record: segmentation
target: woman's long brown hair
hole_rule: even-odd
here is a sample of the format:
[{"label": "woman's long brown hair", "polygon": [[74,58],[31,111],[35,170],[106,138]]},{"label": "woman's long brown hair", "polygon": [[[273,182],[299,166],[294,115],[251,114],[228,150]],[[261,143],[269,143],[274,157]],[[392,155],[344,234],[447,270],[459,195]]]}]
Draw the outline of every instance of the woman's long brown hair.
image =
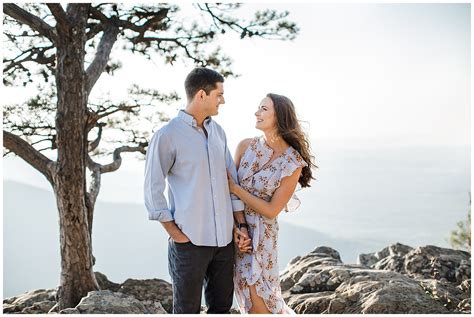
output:
[{"label": "woman's long brown hair", "polygon": [[308,165],[303,167],[299,182],[302,187],[310,187],[309,182],[314,178],[312,175],[312,168],[317,166],[313,163],[314,157],[310,152],[310,144],[307,136],[303,131],[297,117],[294,105],[290,99],[281,95],[270,93],[266,96],[271,99],[273,103],[276,115],[278,132],[285,141],[297,151]]}]

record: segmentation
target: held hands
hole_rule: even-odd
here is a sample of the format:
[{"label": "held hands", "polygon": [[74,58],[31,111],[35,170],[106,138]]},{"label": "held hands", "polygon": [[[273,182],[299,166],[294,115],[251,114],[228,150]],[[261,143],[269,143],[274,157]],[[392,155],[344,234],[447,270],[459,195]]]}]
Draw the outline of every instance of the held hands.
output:
[{"label": "held hands", "polygon": [[241,253],[251,253],[252,251],[252,245],[251,243],[252,241],[250,237],[246,228],[241,228],[240,230],[236,227],[234,227],[234,242],[238,248]]},{"label": "held hands", "polygon": [[[252,241],[247,230],[247,228],[243,228],[239,229],[235,226],[234,227],[233,233],[234,237],[234,242],[237,247],[241,253],[252,253]],[[229,171],[227,169],[227,175],[229,191],[233,194],[237,194],[237,190],[239,189],[239,185],[235,183]]]}]

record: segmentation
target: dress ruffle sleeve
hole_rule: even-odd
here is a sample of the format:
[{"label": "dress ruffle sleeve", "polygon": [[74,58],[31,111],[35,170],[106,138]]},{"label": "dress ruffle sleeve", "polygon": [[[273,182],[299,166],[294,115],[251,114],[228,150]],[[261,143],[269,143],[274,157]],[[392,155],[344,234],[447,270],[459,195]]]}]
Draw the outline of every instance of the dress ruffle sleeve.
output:
[{"label": "dress ruffle sleeve", "polygon": [[[290,176],[295,172],[298,168],[307,166],[308,164],[304,161],[302,157],[296,150],[292,149],[289,154],[288,154],[284,163],[282,163],[282,171],[280,181],[285,177]],[[294,192],[292,196],[283,210],[287,212],[295,212],[298,208],[300,206],[301,202],[297,195]],[[295,192],[301,189],[299,183]]]},{"label": "dress ruffle sleeve", "polygon": [[285,161],[281,164],[282,170],[280,179],[285,178],[283,177],[291,176],[298,168],[307,166],[308,164],[304,161],[302,157],[296,150],[292,149],[291,150],[287,156],[286,154]]}]

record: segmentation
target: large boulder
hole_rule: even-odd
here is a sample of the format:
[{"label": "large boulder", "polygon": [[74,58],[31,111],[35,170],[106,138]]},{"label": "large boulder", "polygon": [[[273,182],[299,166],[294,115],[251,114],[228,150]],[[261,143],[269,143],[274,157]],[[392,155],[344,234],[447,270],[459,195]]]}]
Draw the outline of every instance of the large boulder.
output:
[{"label": "large boulder", "polygon": [[114,291],[114,292],[119,290],[121,285],[117,283],[115,283],[109,280],[108,279],[106,275],[100,272],[95,272],[94,271],[96,280],[98,283],[100,290],[107,290]]},{"label": "large boulder", "polygon": [[138,279],[128,279],[121,285],[117,292],[133,296],[144,304],[151,312],[158,311],[164,308],[167,313],[172,313],[173,298],[172,285],[164,280],[156,279],[136,280]]},{"label": "large boulder", "polygon": [[413,248],[397,243],[375,253],[363,254],[359,256],[359,262],[364,265],[371,268],[395,271],[408,276],[418,281],[422,287],[432,298],[442,303],[451,312],[470,312],[471,296],[470,288],[471,280],[471,257],[469,253],[461,250],[456,250],[429,245]]},{"label": "large boulder", "polygon": [[[380,269],[390,269],[398,272],[403,274],[404,266],[403,257],[408,253],[414,249],[409,246],[400,243],[396,243],[374,253],[364,254],[360,254],[358,262],[359,263],[365,266]],[[384,266],[384,268],[381,267]]]},{"label": "large boulder", "polygon": [[316,266],[335,265],[342,264],[339,253],[335,250],[331,248],[327,247],[318,247],[308,254],[303,256],[298,256],[290,261],[285,270],[281,273],[280,278],[281,288],[283,292],[291,288],[294,284],[298,282],[303,275],[309,270]]},{"label": "large boulder", "polygon": [[416,278],[430,278],[459,284],[466,280],[471,278],[470,254],[468,252],[439,247],[430,245],[421,247],[413,248],[398,243],[385,248],[378,252],[359,255],[359,263],[370,268],[395,271]]},{"label": "large boulder", "polygon": [[[79,304],[73,309],[75,310],[68,309],[63,313],[97,314],[145,314],[152,313],[146,308],[144,304],[135,298],[135,297],[118,292],[113,292],[109,290],[105,290],[101,291],[95,291],[89,292],[87,296],[82,298]],[[154,313],[167,313],[161,306],[161,310],[155,309]]]},{"label": "large boulder", "polygon": [[[326,247],[319,247],[308,254],[292,260],[281,275],[281,285],[284,297],[290,307],[298,313],[445,313],[470,312],[470,280],[465,272],[470,272],[470,256],[465,252],[429,246],[414,249],[400,244],[394,244],[376,253],[360,255],[359,260],[360,264],[343,264],[336,250]],[[430,275],[434,256],[442,261],[440,272],[436,277]]]},{"label": "large boulder", "polygon": [[3,304],[3,313],[14,313],[43,314],[48,312],[56,303],[56,289],[40,289],[32,291],[13,297],[4,299]]}]

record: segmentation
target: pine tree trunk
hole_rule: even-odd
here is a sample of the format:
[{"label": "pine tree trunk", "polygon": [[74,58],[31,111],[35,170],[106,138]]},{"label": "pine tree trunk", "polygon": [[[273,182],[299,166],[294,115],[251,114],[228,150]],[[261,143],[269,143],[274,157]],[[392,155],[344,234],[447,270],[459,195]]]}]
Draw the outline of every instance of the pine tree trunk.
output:
[{"label": "pine tree trunk", "polygon": [[[91,199],[86,194],[86,205],[87,217],[86,215],[88,226],[88,231],[91,242],[92,241],[92,237],[93,219],[95,204],[95,202],[91,202]],[[94,267],[95,263],[95,257],[92,253],[92,264]]]},{"label": "pine tree trunk", "polygon": [[92,245],[87,214],[86,199],[86,123],[86,114],[87,96],[85,92],[86,86],[86,77],[84,69],[85,43],[85,23],[88,13],[88,6],[76,4],[75,11],[67,12],[72,22],[70,27],[58,31],[68,36],[60,36],[57,45],[57,70],[56,77],[58,101],[56,119],[57,143],[58,153],[57,168],[54,174],[53,183],[59,213],[60,233],[61,271],[60,285],[58,293],[58,304],[60,310],[76,306],[82,298],[90,291],[99,289],[93,272],[92,255]]}]

